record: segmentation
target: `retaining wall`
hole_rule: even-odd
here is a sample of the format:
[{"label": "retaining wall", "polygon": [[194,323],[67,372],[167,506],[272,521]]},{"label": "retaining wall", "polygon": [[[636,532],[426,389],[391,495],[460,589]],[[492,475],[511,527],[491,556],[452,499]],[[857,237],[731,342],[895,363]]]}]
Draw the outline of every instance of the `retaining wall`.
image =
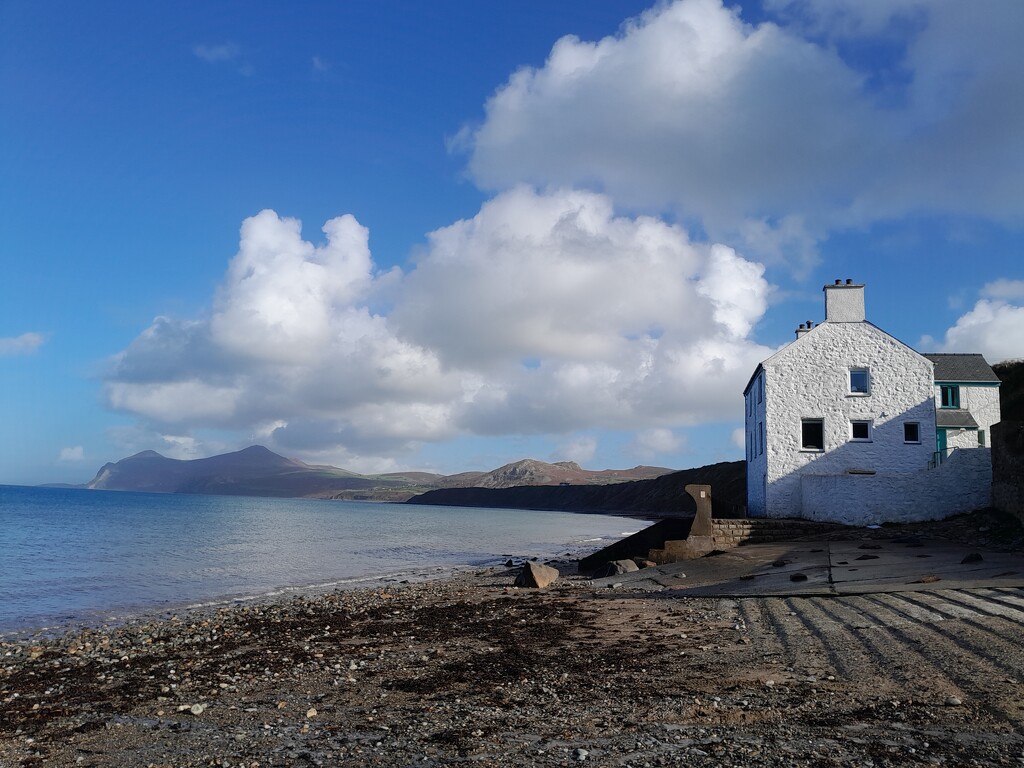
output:
[{"label": "retaining wall", "polygon": [[995,508],[1015,515],[1024,520],[1024,422],[1004,421],[994,425],[991,430],[992,440],[992,465],[993,470],[992,493],[992,503]]}]

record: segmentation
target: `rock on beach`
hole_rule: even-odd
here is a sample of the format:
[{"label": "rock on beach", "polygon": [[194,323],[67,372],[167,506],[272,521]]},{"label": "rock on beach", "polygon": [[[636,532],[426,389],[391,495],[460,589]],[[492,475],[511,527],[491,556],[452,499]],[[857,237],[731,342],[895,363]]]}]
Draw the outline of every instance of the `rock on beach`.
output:
[{"label": "rock on beach", "polygon": [[531,561],[526,561],[514,583],[516,587],[545,588],[559,578],[559,571],[550,566]]}]

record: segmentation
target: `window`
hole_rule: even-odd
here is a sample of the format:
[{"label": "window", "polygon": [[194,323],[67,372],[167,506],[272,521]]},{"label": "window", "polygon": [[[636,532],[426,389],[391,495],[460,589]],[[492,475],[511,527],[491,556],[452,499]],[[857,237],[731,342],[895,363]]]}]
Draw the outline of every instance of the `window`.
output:
[{"label": "window", "polygon": [[978,443],[979,447],[986,447],[986,435],[985,430],[978,430]]},{"label": "window", "polygon": [[940,385],[940,389],[941,407],[946,408],[960,408],[960,387],[957,385]]},{"label": "window", "polygon": [[801,426],[802,433],[801,438],[801,448],[804,450],[817,451],[824,451],[824,432],[822,419],[801,419]]},{"label": "window", "polygon": [[870,381],[869,370],[865,368],[850,369],[850,394],[861,394],[866,395],[870,393]]},{"label": "window", "polygon": [[920,426],[918,422],[905,422],[903,426],[904,428],[904,442],[919,444],[920,442]]},{"label": "window", "polygon": [[764,423],[760,421],[759,425],[759,455],[763,454],[765,445]]},{"label": "window", "polygon": [[763,401],[764,389],[764,381],[763,375],[758,378],[758,397],[757,401],[759,404]]},{"label": "window", "polygon": [[851,440],[856,441],[866,441],[870,440],[870,421],[864,420],[851,420],[850,424],[851,428]]}]

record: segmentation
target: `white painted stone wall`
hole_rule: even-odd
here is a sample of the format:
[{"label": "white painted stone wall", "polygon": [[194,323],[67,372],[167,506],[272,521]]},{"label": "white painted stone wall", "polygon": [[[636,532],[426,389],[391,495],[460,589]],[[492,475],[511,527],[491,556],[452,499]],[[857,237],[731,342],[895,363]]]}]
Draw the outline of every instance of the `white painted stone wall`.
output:
[{"label": "white painted stone wall", "polygon": [[762,448],[761,433],[765,428],[764,378],[762,372],[752,383],[745,396],[745,426],[747,461],[747,515],[753,517],[760,517],[765,515],[765,501],[767,462],[767,434]]},{"label": "white painted stone wall", "polygon": [[902,474],[849,475],[805,475],[800,478],[803,516],[809,519],[839,522],[851,525],[866,525],[887,522],[909,522],[938,519],[989,506],[991,502],[992,473],[990,449],[985,448],[954,450],[942,465],[934,469]]},{"label": "white painted stone wall", "polygon": [[[981,429],[989,436],[992,425],[999,422],[1001,418],[1000,413],[999,388],[995,386],[978,386],[960,385],[960,404],[961,408],[969,411]],[[941,411],[941,391],[940,384],[934,386],[935,407]],[[971,445],[964,445],[961,447],[974,447]],[[947,433],[952,436],[952,429]],[[952,441],[949,447],[954,447]],[[975,438],[975,434],[969,436]]]},{"label": "white painted stone wall", "polygon": [[946,428],[946,452],[948,457],[955,449],[968,449],[978,447],[978,438],[976,430],[960,429],[954,429]]},{"label": "white painted stone wall", "polygon": [[[932,363],[868,322],[825,322],[812,329],[764,362],[767,447],[766,463],[767,485],[763,513],[770,517],[803,517],[802,474],[847,476],[849,470],[873,470],[877,475],[915,472],[926,469],[935,447],[935,416]],[[801,418],[823,418],[825,451],[806,451],[801,448]],[[871,383],[869,395],[849,393],[849,369],[869,368]],[[833,518],[828,509],[815,501],[819,519],[841,519],[852,501],[836,494],[831,499]],[[850,419],[871,420],[871,442],[850,441]],[[903,424],[909,420],[919,423],[920,444],[905,444]],[[758,512],[756,500],[752,498],[747,513]],[[748,465],[748,479],[754,467]]]}]

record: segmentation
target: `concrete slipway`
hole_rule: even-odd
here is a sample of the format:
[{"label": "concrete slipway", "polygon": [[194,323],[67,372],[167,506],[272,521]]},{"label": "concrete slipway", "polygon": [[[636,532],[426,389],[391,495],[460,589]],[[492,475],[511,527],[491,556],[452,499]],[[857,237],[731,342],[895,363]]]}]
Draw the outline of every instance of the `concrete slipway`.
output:
[{"label": "concrete slipway", "polygon": [[1002,553],[961,546],[949,542],[898,538],[866,541],[797,541],[743,546],[715,555],[663,565],[593,581],[595,586],[674,592],[687,596],[742,597],[751,596],[842,595],[955,589],[1024,587],[1024,556],[1019,553]]}]

